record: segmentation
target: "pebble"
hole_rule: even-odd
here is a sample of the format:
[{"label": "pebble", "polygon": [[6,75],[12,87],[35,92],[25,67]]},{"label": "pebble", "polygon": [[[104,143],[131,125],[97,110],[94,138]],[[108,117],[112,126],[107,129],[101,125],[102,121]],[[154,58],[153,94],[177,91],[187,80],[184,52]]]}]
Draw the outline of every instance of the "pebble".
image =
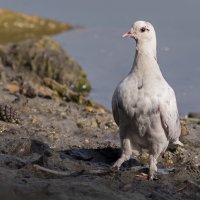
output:
[{"label": "pebble", "polygon": [[130,184],[125,184],[122,188],[121,186],[121,191],[126,192],[130,191],[134,189],[134,187],[132,183],[128,183]]}]

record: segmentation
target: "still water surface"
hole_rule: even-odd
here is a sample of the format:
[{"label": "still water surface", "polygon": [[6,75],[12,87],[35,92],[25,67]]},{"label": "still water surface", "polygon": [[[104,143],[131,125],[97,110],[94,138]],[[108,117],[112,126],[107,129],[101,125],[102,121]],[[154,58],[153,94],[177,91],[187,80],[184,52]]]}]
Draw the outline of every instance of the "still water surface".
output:
[{"label": "still water surface", "polygon": [[71,23],[78,26],[83,26],[81,28],[52,37],[60,43],[67,52],[76,59],[87,73],[93,88],[90,97],[109,108],[112,94],[117,84],[129,71],[132,65],[135,45],[131,39],[121,39],[122,33],[128,31],[133,22],[137,20],[146,20],[151,22],[154,26],[157,32],[158,48],[158,61],[164,76],[174,89],[176,93],[180,114],[183,115],[191,111],[195,111],[200,112],[200,26],[199,22],[200,18],[200,0],[170,0],[166,1],[154,0],[149,1],[145,0],[136,1],[132,0],[103,0],[99,1],[95,0],[37,0],[0,0],[0,7],[14,10],[24,12],[28,14],[43,16]]}]

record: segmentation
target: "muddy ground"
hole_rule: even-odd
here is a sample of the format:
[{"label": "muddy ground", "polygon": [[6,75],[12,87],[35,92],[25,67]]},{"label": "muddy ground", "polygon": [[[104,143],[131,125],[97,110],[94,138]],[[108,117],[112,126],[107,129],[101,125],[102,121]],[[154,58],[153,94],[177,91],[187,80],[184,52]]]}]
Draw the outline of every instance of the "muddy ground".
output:
[{"label": "muddy ground", "polygon": [[[38,97],[32,98],[28,98],[22,95],[12,94],[6,91],[1,90],[1,103],[7,103],[17,110],[19,117],[15,117],[19,123],[12,123],[0,121],[0,198],[5,199],[94,199],[164,199],[200,199],[200,168],[199,164],[200,156],[200,125],[191,123],[189,134],[183,137],[181,141],[185,144],[184,148],[170,149],[160,160],[158,165],[160,170],[157,177],[158,179],[153,181],[143,180],[136,176],[142,172],[148,172],[144,154],[141,158],[132,159],[125,163],[120,171],[113,171],[109,170],[112,164],[120,156],[118,133],[117,128],[113,121],[112,114],[100,106],[92,106],[80,105],[76,103],[42,98]],[[40,166],[46,169],[50,169],[55,171],[44,171]]]}]

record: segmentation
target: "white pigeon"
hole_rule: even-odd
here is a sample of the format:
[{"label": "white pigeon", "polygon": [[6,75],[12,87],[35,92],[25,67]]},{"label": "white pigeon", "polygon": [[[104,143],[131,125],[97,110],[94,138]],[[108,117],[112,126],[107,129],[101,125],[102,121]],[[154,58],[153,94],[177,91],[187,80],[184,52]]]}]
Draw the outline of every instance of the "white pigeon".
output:
[{"label": "white pigeon", "polygon": [[136,21],[132,27],[130,32],[125,33],[122,37],[127,37],[134,38],[136,42],[136,49],[134,61],[132,68],[128,75],[119,83],[113,95],[112,102],[112,108],[114,119],[119,127],[122,154],[120,158],[114,163],[113,167],[117,167],[119,169],[121,165],[124,161],[129,160],[131,155],[137,153],[143,149],[148,150],[150,156],[149,159],[149,179],[153,180],[154,174],[157,170],[157,159],[161,153],[165,151],[170,143],[183,145],[179,140],[181,130],[175,94],[173,90],[166,81],[163,76],[157,63],[156,46],[156,36],[154,28],[149,22],[141,21]]}]

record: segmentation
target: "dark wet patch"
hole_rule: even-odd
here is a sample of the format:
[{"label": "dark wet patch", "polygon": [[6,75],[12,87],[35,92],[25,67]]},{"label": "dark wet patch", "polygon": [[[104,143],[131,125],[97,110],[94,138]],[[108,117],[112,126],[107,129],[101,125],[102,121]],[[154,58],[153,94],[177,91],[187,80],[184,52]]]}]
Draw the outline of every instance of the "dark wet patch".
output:
[{"label": "dark wet patch", "polygon": [[49,146],[50,145],[40,142],[42,141],[35,140],[31,140],[31,150],[33,153],[44,154],[47,156],[51,156],[53,151]]},{"label": "dark wet patch", "polygon": [[70,156],[75,159],[78,160],[87,161],[88,164],[99,166],[105,166],[109,167],[119,158],[120,154],[120,149],[118,148],[113,148],[108,147],[108,148],[89,149],[76,149],[68,150],[60,152],[60,155],[62,159],[65,159],[66,155]]},{"label": "dark wet patch", "polygon": [[26,163],[25,160],[19,158],[15,156],[10,155],[0,154],[0,167],[5,167],[11,169],[19,169],[25,166]]}]

